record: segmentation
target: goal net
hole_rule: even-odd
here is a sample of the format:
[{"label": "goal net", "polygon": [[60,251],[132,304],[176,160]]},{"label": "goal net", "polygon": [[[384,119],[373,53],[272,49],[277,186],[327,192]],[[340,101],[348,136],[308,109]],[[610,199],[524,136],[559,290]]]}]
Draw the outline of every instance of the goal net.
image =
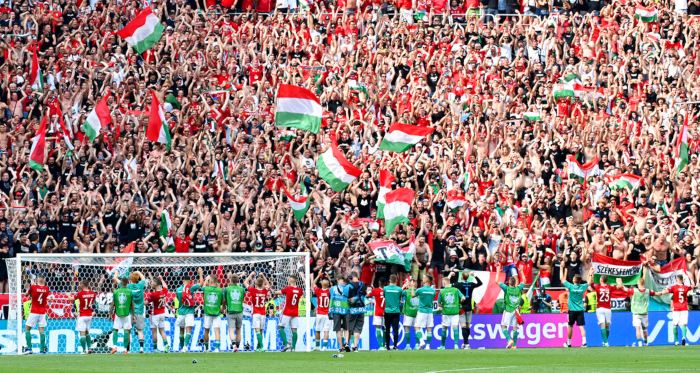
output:
[{"label": "goal net", "polygon": [[[294,296],[298,309],[296,346],[289,346],[296,351],[309,351],[313,345],[310,295],[311,289],[308,253],[241,254],[129,254],[99,255],[94,254],[22,255],[6,260],[9,275],[10,307],[6,330],[0,330],[0,353],[7,354],[22,353],[29,339],[29,351],[39,354],[42,338],[48,353],[69,354],[82,353],[87,344],[90,353],[109,353],[114,348],[125,349],[125,331],[113,336],[113,294],[120,285],[120,279],[142,275],[145,282],[144,297],[143,338],[138,334],[136,317],[130,317],[133,321],[129,344],[131,352],[181,351],[202,352],[206,346],[211,350],[224,351],[254,349],[260,340],[252,326],[253,300],[248,290],[244,295],[242,316],[240,343],[236,344],[235,321],[229,322],[228,310],[223,308],[220,317],[209,317],[209,340],[214,348],[204,344],[203,290],[194,285],[219,285],[224,296],[231,279],[238,275],[241,287],[254,286],[257,279],[265,277],[264,288],[269,289],[270,296],[261,301],[266,311],[261,330],[263,350],[275,351],[285,347],[281,341],[286,335],[291,345],[292,335],[289,324],[283,334],[280,321],[285,304],[285,296],[279,293],[292,277],[301,291],[301,297]],[[30,297],[26,295],[31,285],[43,280],[48,288],[46,320],[43,336],[39,332],[40,322],[31,329],[28,337],[24,330],[32,315]],[[81,290],[81,283],[87,284],[95,294],[94,301],[81,303],[93,310],[88,337],[84,343],[78,330],[80,325],[77,293]],[[183,283],[191,286],[190,318],[195,321],[190,329],[176,324],[179,307],[178,287],[182,293]],[[165,312],[157,318],[153,318],[153,309],[157,302]],[[159,303],[152,295],[162,283],[166,290],[159,293]],[[153,339],[151,319],[156,320],[160,326]],[[219,340],[215,340],[218,323]],[[160,331],[164,330],[165,342]]]}]

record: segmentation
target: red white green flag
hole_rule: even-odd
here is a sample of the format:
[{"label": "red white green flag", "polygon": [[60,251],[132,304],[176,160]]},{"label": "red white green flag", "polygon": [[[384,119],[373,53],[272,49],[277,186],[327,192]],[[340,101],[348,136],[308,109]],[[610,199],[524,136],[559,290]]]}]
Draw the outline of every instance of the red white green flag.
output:
[{"label": "red white green flag", "polygon": [[126,41],[137,53],[141,54],[152,47],[161,39],[164,29],[159,17],[155,15],[149,6],[143,10],[130,22],[122,29],[115,33]]},{"label": "red white green flag", "polygon": [[107,92],[105,96],[98,102],[90,113],[89,113],[85,122],[81,127],[83,131],[90,140],[90,141],[94,141],[99,134],[101,129],[107,127],[111,122],[111,116],[107,101],[111,93]]},{"label": "red white green flag", "polygon": [[415,195],[414,191],[408,188],[399,188],[387,193],[385,196],[386,203],[384,207],[384,215],[386,231],[386,235],[389,236],[394,232],[396,226],[402,223],[408,223],[409,221],[408,217],[413,200]]},{"label": "red white green flag", "polygon": [[599,160],[597,157],[594,159],[584,164],[579,163],[573,155],[569,155],[567,158],[568,164],[568,173],[570,178],[575,178],[581,181],[584,181],[590,177],[603,175],[603,173],[598,166]]},{"label": "red white green flag", "polygon": [[391,185],[395,180],[394,175],[389,171],[384,169],[380,169],[379,184],[379,190],[377,200],[377,218],[382,219],[385,217],[383,211],[385,203],[385,195],[391,191]]},{"label": "red white green flag", "polygon": [[622,174],[612,177],[608,178],[608,185],[611,190],[626,189],[631,192],[637,189],[641,185],[643,181],[642,177],[632,174],[625,173],[627,174]]},{"label": "red white green flag", "polygon": [[288,200],[289,205],[292,209],[294,216],[297,221],[301,221],[306,214],[310,207],[311,198],[306,191],[306,189],[302,183],[302,195],[292,195],[285,187],[284,190],[285,194]]},{"label": "red white green flag", "polygon": [[656,9],[643,7],[638,5],[635,10],[635,18],[641,21],[646,23],[655,22],[658,17],[658,10]]},{"label": "red white green flag", "polygon": [[170,150],[172,141],[169,128],[166,120],[163,108],[158,99],[155,92],[151,91],[152,100],[149,115],[149,120],[146,133],[146,136],[149,141],[165,144],[168,151]]},{"label": "red white green flag", "polygon": [[686,112],[683,125],[682,124],[680,135],[678,139],[678,143],[676,151],[676,170],[678,174],[687,166],[689,157],[689,147],[688,143],[689,139],[688,128],[688,113]]},{"label": "red white green flag", "polygon": [[43,75],[39,64],[38,55],[38,44],[35,44],[33,49],[32,60],[29,83],[32,89],[39,91],[43,91]]},{"label": "red white green flag", "polygon": [[448,208],[453,209],[451,210],[457,209],[461,207],[466,203],[466,199],[460,191],[456,189],[452,189],[447,192],[446,204]]},{"label": "red white green flag", "polygon": [[320,129],[323,110],[319,100],[314,93],[307,89],[293,85],[281,84],[279,87],[277,97],[277,105],[275,117],[275,126],[282,127],[296,128],[317,134]]},{"label": "red white green flag", "polygon": [[394,152],[403,152],[409,150],[414,145],[423,140],[427,136],[434,132],[435,128],[431,127],[417,126],[400,123],[394,123],[382,140],[379,149]]},{"label": "red white green flag", "polygon": [[31,147],[30,154],[29,166],[33,169],[39,172],[44,171],[45,147],[46,134],[47,122],[47,117],[45,116],[43,117],[36,135],[31,139],[32,143]]},{"label": "red white green flag", "polygon": [[331,143],[329,148],[317,158],[317,166],[319,175],[334,191],[339,192],[348,187],[355,179],[361,175],[361,170],[353,165],[338,148],[336,143],[335,136],[331,133]]}]

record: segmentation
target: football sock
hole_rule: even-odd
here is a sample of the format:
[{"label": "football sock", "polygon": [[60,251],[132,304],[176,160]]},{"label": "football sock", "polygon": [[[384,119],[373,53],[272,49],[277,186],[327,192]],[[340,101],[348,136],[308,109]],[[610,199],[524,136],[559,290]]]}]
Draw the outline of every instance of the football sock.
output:
[{"label": "football sock", "polygon": [[144,345],[144,339],[141,339],[140,337],[139,341],[139,345],[140,349],[143,349]]},{"label": "football sock", "polygon": [[81,336],[80,339],[80,345],[82,348],[85,353],[86,351],[86,341],[84,336]]},{"label": "football sock", "polygon": [[688,326],[682,325],[684,326],[680,326],[682,335],[682,339],[686,339],[687,327]]},{"label": "football sock", "polygon": [[317,349],[318,348],[319,348],[321,344],[321,340],[319,339],[317,339],[315,344]]},{"label": "football sock", "polygon": [[45,350],[46,348],[46,334],[44,333],[40,333],[40,345],[41,351]]},{"label": "football sock", "polygon": [[677,342],[678,342],[678,329],[675,325],[673,328],[674,337],[674,341]]},{"label": "football sock", "polygon": [[186,333],[184,339],[184,344],[183,348],[189,348],[191,341],[191,337],[192,335],[190,333]]},{"label": "football sock", "polygon": [[378,344],[380,348],[383,347],[384,343],[384,339],[382,331],[382,329],[378,327],[378,328],[375,329],[375,333]]},{"label": "football sock", "polygon": [[602,340],[603,342],[607,342],[607,330],[606,328],[602,328],[601,331]]},{"label": "football sock", "polygon": [[415,336],[416,344],[418,344],[422,343],[422,330],[420,329],[416,331]]},{"label": "football sock", "polygon": [[297,343],[298,335],[297,331],[295,330],[293,330],[292,333],[292,349],[294,349]]},{"label": "football sock", "polygon": [[586,345],[587,343],[586,337],[582,337],[582,345]]},{"label": "football sock", "polygon": [[468,339],[469,339],[470,329],[469,327],[463,327],[462,330],[462,335],[464,342],[464,344],[469,344]]},{"label": "football sock", "polygon": [[285,329],[281,328],[280,330],[279,328],[279,333],[282,341],[282,345],[285,347],[286,347],[288,343]]},{"label": "football sock", "polygon": [[447,335],[447,330],[444,328],[442,328],[441,331],[441,338],[442,338],[441,342],[441,346],[444,347],[446,343]]},{"label": "football sock", "polygon": [[430,332],[427,332],[426,336],[427,342],[426,342],[429,346],[432,340],[432,331],[428,331]]},{"label": "football sock", "polygon": [[117,347],[118,343],[119,332],[116,330],[114,330],[112,336],[112,342],[115,348]]},{"label": "football sock", "polygon": [[453,330],[453,339],[455,347],[457,347],[459,343],[460,334],[459,333],[459,329],[458,327],[454,327]]},{"label": "football sock", "polygon": [[218,351],[219,349],[219,341],[213,341],[212,343],[212,347],[214,351]]},{"label": "football sock", "polygon": [[327,349],[328,344],[328,340],[323,340],[321,343],[321,347],[325,349],[326,347]]},{"label": "football sock", "polygon": [[571,339],[569,338],[567,338],[567,345],[571,345]]},{"label": "football sock", "polygon": [[518,344],[517,343],[518,334],[519,334],[517,330],[514,330],[512,333],[512,339],[514,344]]},{"label": "football sock", "polygon": [[511,337],[510,334],[507,329],[502,329],[502,332],[507,341],[509,342],[511,341]]},{"label": "football sock", "polygon": [[262,333],[260,332],[256,332],[257,346],[257,348],[261,349],[263,348],[263,344]]},{"label": "football sock", "polygon": [[185,345],[184,344],[184,335],[181,334],[179,337],[179,345],[181,350],[183,349]]},{"label": "football sock", "polygon": [[31,332],[29,331],[25,331],[25,335],[26,347],[31,350],[32,348],[32,341]]},{"label": "football sock", "polygon": [[205,341],[204,344],[204,351],[209,351],[209,341]]},{"label": "football sock", "polygon": [[130,334],[129,332],[125,332],[124,339],[124,348],[127,350],[125,351],[130,351]]},{"label": "football sock", "polygon": [[86,342],[86,348],[89,350],[92,344],[92,342],[90,334],[86,334],[85,338]]}]

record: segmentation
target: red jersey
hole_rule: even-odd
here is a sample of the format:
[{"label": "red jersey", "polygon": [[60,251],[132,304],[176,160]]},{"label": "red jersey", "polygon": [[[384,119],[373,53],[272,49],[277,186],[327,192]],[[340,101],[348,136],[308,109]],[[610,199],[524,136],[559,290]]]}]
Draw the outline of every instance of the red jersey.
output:
[{"label": "red jersey", "polygon": [[372,289],[370,296],[374,298],[374,316],[383,317],[385,312],[385,300],[382,288],[377,287]]},{"label": "red jersey", "polygon": [[611,286],[607,284],[593,284],[592,286],[597,295],[597,308],[611,309]]},{"label": "red jersey", "polygon": [[266,315],[266,308],[265,306],[267,301],[270,296],[270,292],[269,289],[258,289],[254,287],[250,287],[247,292],[251,295],[253,310],[253,314],[262,315]]},{"label": "red jersey", "polygon": [[78,307],[80,317],[93,317],[93,304],[95,300],[96,294],[91,290],[84,290],[77,293],[76,298],[78,301],[77,307]]},{"label": "red jersey", "polygon": [[31,299],[31,308],[30,313],[37,314],[46,314],[47,310],[47,299],[50,294],[48,286],[43,285],[31,285],[29,292]]},{"label": "red jersey", "polygon": [[148,296],[148,301],[153,304],[153,308],[152,315],[158,315],[166,313],[167,303],[167,299],[168,293],[167,289],[164,288],[159,291],[150,292]]},{"label": "red jersey", "polygon": [[328,315],[329,311],[330,297],[330,289],[315,288],[314,293],[317,298],[317,306],[316,315]]},{"label": "red jersey", "polygon": [[688,306],[687,297],[692,288],[689,286],[676,284],[669,287],[668,289],[672,296],[672,311],[688,311]]},{"label": "red jersey", "polygon": [[302,289],[298,287],[286,286],[288,287],[283,288],[281,292],[285,297],[285,307],[282,315],[293,317],[298,317],[299,313],[298,309],[298,305],[300,300],[303,295]]}]

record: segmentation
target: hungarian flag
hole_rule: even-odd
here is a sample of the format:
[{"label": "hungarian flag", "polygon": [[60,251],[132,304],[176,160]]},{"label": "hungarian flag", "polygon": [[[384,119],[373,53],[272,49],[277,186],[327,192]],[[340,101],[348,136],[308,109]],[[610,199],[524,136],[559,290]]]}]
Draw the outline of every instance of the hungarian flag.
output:
[{"label": "hungarian flag", "polygon": [[172,223],[169,214],[168,210],[163,210],[161,215],[161,219],[159,229],[159,236],[165,245],[166,249],[166,252],[175,252],[174,242],[171,236],[170,237],[170,232],[172,228]]},{"label": "hungarian flag", "polygon": [[159,17],[152,13],[151,7],[148,7],[143,10],[130,22],[122,29],[115,34],[126,40],[129,45],[133,47],[136,52],[140,54],[151,48],[161,39],[164,29],[160,21]]},{"label": "hungarian flag", "polygon": [[33,169],[39,172],[44,171],[45,148],[46,136],[47,118],[45,115],[42,119],[41,123],[36,135],[32,139],[32,143],[31,147],[30,154],[29,166]]},{"label": "hungarian flag", "polygon": [[475,271],[471,271],[471,276],[466,280],[469,282],[473,282],[475,277],[479,278],[483,284],[482,286],[475,288],[472,297],[479,313],[486,314],[491,313],[494,305],[498,299],[503,297],[501,288],[499,286],[500,283],[505,281],[505,273],[501,272]]},{"label": "hungarian flag", "polygon": [[527,121],[540,121],[542,120],[542,116],[541,112],[526,112],[524,113],[523,114],[523,119],[525,119]]},{"label": "hungarian flag", "polygon": [[277,105],[275,117],[275,125],[279,127],[289,127],[303,130],[317,134],[320,129],[323,110],[319,100],[314,93],[307,89],[292,85],[280,84],[277,95]]},{"label": "hungarian flag", "polygon": [[590,161],[584,164],[579,163],[573,155],[569,155],[567,158],[568,166],[568,173],[570,178],[575,178],[581,181],[584,181],[590,177],[604,174],[598,165],[599,160],[597,157]]},{"label": "hungarian flag", "polygon": [[152,100],[149,115],[149,120],[146,132],[146,136],[149,141],[165,144],[168,151],[170,150],[172,141],[169,128],[166,120],[162,106],[160,104],[155,92],[151,91]]},{"label": "hungarian flag", "polygon": [[566,83],[573,82],[573,83],[577,82],[581,83],[581,79],[580,75],[574,73],[570,73],[566,75],[565,75],[560,78],[560,80],[562,83]]},{"label": "hungarian flag", "polygon": [[173,94],[168,94],[165,98],[165,104],[163,105],[166,112],[170,112],[176,109],[180,110],[182,107],[181,103],[177,99]]},{"label": "hungarian flag", "polygon": [[682,124],[680,135],[678,141],[676,152],[676,171],[679,173],[687,166],[688,162],[689,151],[688,140],[688,113],[686,112],[683,125]]},{"label": "hungarian flag", "polygon": [[646,23],[655,22],[658,17],[658,10],[656,9],[646,8],[641,6],[637,6],[635,10],[635,18],[641,21]]},{"label": "hungarian flag", "polygon": [[394,175],[389,171],[384,169],[380,169],[379,182],[379,190],[377,200],[377,218],[382,219],[385,217],[383,211],[385,203],[385,195],[392,190],[391,185],[395,180]]},{"label": "hungarian flag", "polygon": [[460,191],[456,189],[452,189],[447,192],[446,204],[448,208],[453,209],[451,210],[457,209],[461,207],[466,203],[466,199]]},{"label": "hungarian flag", "polygon": [[590,101],[600,98],[604,97],[604,89],[602,88],[590,87],[579,84],[574,84],[573,86],[574,92],[574,96],[582,100],[586,99]]},{"label": "hungarian flag", "polygon": [[[679,257],[660,268],[659,272],[649,269],[645,278],[645,287],[653,291],[659,292],[674,284],[678,275],[682,275],[685,279],[683,283],[690,284],[690,282],[687,271],[687,265],[684,257]],[[653,297],[659,302],[671,305],[671,294],[660,296]]]},{"label": "hungarian flag", "polygon": [[58,122],[63,139],[69,150],[73,151],[74,147],[72,141],[73,137],[72,133],[69,128],[65,123],[65,119],[62,111],[60,103],[58,100],[54,100],[53,102],[49,103],[49,115],[53,116],[55,114],[58,118]]},{"label": "hungarian flag", "polygon": [[302,183],[302,195],[298,196],[293,195],[284,187],[284,191],[287,197],[289,204],[293,211],[294,216],[297,221],[301,221],[309,209],[311,199],[308,194],[304,185]]},{"label": "hungarian flag", "polygon": [[406,271],[410,271],[411,264],[413,259],[413,252],[410,245],[404,248],[399,247],[393,240],[378,240],[369,242],[368,245],[374,256],[374,262],[401,265],[405,267]]},{"label": "hungarian flag", "polygon": [[382,140],[380,147],[381,150],[396,152],[402,152],[406,151],[429,135],[434,132],[435,128],[430,127],[418,126],[400,123],[394,123]]},{"label": "hungarian flag", "polygon": [[625,285],[635,285],[640,277],[642,269],[642,261],[629,261],[619,260],[595,253],[593,253],[592,260],[592,267],[594,270],[594,282],[600,283],[600,275],[608,275],[608,283],[614,283],[620,277]]},{"label": "hungarian flag", "polygon": [[339,192],[343,190],[358,177],[361,175],[361,170],[348,161],[343,154],[338,148],[335,140],[335,136],[331,133],[331,143],[329,148],[317,158],[317,166],[320,177],[327,182],[334,191]]},{"label": "hungarian flag", "polygon": [[558,99],[570,97],[574,97],[575,94],[574,89],[574,83],[563,83],[559,84],[553,84],[553,95],[555,99]]},{"label": "hungarian flag", "polygon": [[384,216],[387,236],[392,234],[398,224],[409,222],[408,215],[414,198],[415,192],[408,188],[398,188],[385,194]]},{"label": "hungarian flag", "polygon": [[43,91],[43,75],[39,64],[38,55],[38,44],[35,44],[33,51],[31,68],[30,75],[30,85],[33,90]]},{"label": "hungarian flag", "polygon": [[632,174],[627,173],[608,178],[608,185],[611,190],[623,189],[627,189],[631,192],[637,189],[641,185],[643,181],[642,177]]},{"label": "hungarian flag", "polygon": [[[129,257],[127,258],[116,258],[114,265],[106,267],[106,270],[111,277],[117,276],[118,277],[125,277],[129,274],[131,267],[133,263],[133,257]],[[123,254],[134,253],[136,246],[136,241],[133,241],[123,248],[121,252]]]},{"label": "hungarian flag", "polygon": [[111,122],[111,116],[107,101],[111,93],[108,92],[95,106],[92,111],[88,114],[87,119],[81,127],[83,131],[91,141],[94,141],[100,133],[101,128],[108,126]]}]

